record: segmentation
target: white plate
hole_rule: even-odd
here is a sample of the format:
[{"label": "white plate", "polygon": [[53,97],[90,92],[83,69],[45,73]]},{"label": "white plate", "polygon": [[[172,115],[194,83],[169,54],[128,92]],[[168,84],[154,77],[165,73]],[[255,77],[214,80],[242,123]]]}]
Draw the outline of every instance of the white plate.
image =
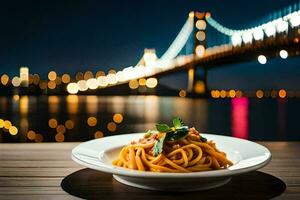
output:
[{"label": "white plate", "polygon": [[80,144],[72,150],[72,159],[76,162],[86,167],[108,173],[111,173],[116,180],[124,184],[145,189],[172,191],[187,191],[208,189],[220,186],[230,181],[231,177],[234,175],[245,173],[264,167],[271,159],[271,154],[269,150],[263,146],[250,141],[226,136],[207,134],[201,134],[209,140],[213,140],[221,151],[225,152],[234,165],[227,169],[207,171],[187,173],[166,173],[146,172],[136,171],[114,166],[111,164],[113,160],[117,158],[121,148],[133,140],[137,140],[142,137],[144,133],[135,133],[131,134],[121,135],[106,137],[85,142]]}]

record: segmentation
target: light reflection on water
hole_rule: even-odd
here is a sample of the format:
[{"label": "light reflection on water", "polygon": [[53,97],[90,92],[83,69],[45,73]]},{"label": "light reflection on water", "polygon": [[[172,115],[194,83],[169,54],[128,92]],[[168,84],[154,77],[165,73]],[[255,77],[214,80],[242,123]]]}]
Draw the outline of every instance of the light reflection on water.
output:
[{"label": "light reflection on water", "polygon": [[[26,96],[0,97],[0,132],[0,142],[24,142],[83,141],[104,136],[135,132],[142,132],[150,129],[154,129],[157,122],[161,122],[170,123],[173,117],[177,116],[181,117],[186,124],[190,126],[194,126],[202,132],[212,133],[226,135],[254,140],[300,140],[298,118],[300,107],[300,99],[253,99],[243,98],[215,100],[216,99],[196,99],[173,97],[141,96],[129,96],[125,97],[119,96],[104,97],[100,96],[82,96],[70,95],[68,96]],[[18,127],[18,133],[12,136],[15,132],[3,127],[5,120],[11,121],[11,126]]]}]

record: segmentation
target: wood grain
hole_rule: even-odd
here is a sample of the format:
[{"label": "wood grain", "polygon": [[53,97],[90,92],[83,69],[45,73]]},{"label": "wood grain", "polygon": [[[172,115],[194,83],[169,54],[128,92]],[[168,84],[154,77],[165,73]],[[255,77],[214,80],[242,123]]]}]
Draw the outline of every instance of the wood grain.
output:
[{"label": "wood grain", "polygon": [[[0,199],[78,199],[78,197],[91,199],[95,198],[104,199],[165,199],[199,199],[200,193],[196,193],[184,194],[180,193],[176,195],[167,193],[148,191],[137,189],[122,185],[113,180],[111,175],[105,174],[84,168],[72,161],[70,157],[71,149],[80,143],[40,143],[38,144],[0,144]],[[272,197],[272,190],[278,199],[300,199],[300,142],[258,142],[267,147],[272,153],[272,160],[270,164],[258,172],[235,177],[231,183],[224,187],[214,190],[206,191],[201,193],[202,197],[218,199],[226,198],[241,199],[248,197],[252,199],[263,199]],[[242,191],[245,196],[243,198],[237,195],[241,193],[236,190]],[[89,177],[88,182],[85,177]],[[66,189],[62,189],[61,184]],[[277,194],[282,189],[281,193]]]}]

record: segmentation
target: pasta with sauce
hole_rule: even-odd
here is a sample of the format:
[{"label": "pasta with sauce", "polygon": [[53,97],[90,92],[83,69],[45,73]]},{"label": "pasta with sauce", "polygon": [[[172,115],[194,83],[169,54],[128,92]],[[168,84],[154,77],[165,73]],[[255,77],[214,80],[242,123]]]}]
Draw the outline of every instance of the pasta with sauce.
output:
[{"label": "pasta with sauce", "polygon": [[227,168],[233,164],[230,160],[228,160],[225,153],[217,149],[216,145],[213,141],[209,141],[205,138],[194,128],[189,128],[183,125],[182,121],[178,118],[173,119],[174,127],[169,128],[166,124],[156,126],[159,131],[149,131],[138,141],[132,141],[131,144],[127,145],[120,150],[119,157],[111,163],[116,166],[142,171],[163,172],[196,172],[200,171],[224,169]]}]

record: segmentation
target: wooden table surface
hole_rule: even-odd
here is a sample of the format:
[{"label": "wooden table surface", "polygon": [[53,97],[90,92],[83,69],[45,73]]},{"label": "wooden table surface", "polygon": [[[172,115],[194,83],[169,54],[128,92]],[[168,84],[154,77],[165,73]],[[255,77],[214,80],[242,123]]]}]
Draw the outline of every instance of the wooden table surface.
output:
[{"label": "wooden table surface", "polygon": [[227,184],[219,188],[205,191],[182,193],[176,193],[149,191],[138,189],[123,185],[115,181],[111,175],[84,168],[72,161],[70,157],[71,149],[80,143],[49,143],[27,144],[0,144],[0,199],[82,199],[128,199],[132,200],[137,199],[150,199],[154,200],[163,199],[184,199],[188,200],[197,199],[268,199],[276,197],[276,199],[300,199],[300,142],[259,142],[271,150],[273,158],[269,165],[258,171],[242,175],[236,176]]}]

